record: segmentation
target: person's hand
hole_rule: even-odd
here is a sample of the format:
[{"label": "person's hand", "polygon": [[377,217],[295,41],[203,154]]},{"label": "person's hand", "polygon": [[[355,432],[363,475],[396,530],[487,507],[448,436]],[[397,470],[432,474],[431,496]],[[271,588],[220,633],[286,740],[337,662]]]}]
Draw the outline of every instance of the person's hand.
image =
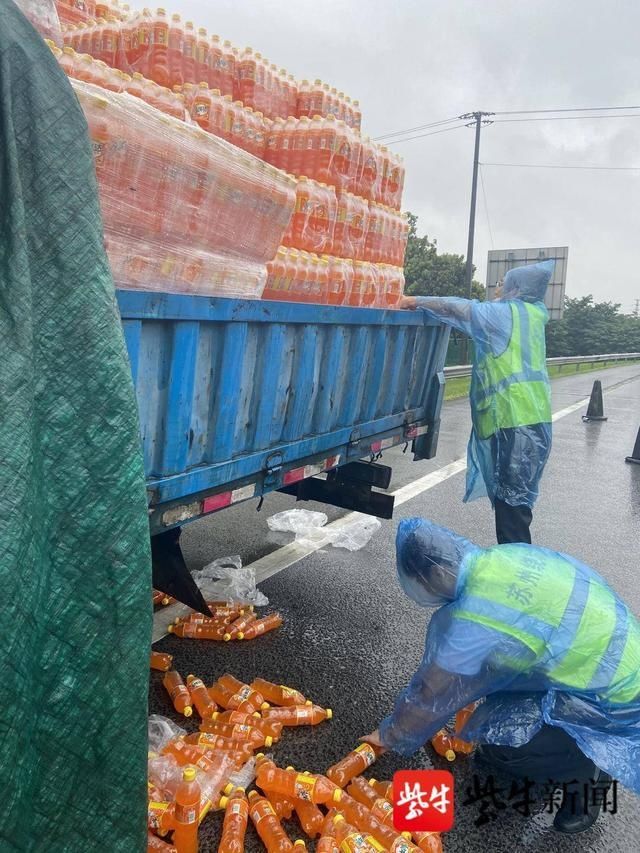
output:
[{"label": "person's hand", "polygon": [[381,754],[387,751],[383,745],[380,738],[380,734],[378,728],[371,733],[360,738],[360,741],[369,744],[377,750]]},{"label": "person's hand", "polygon": [[416,297],[410,296],[402,296],[398,303],[398,308],[406,310],[416,310],[417,306],[417,301]]}]

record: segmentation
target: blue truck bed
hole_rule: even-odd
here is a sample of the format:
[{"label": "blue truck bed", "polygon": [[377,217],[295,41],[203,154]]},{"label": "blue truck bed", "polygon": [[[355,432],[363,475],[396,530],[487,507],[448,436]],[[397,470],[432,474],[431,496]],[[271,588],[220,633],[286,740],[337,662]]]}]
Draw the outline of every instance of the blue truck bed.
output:
[{"label": "blue truck bed", "polygon": [[413,439],[420,459],[434,455],[444,386],[443,373],[449,330],[424,318],[424,313],[216,298],[121,290],[117,296],[137,396],[152,532],[160,532],[245,499],[250,499],[357,460],[378,455],[384,448]]}]

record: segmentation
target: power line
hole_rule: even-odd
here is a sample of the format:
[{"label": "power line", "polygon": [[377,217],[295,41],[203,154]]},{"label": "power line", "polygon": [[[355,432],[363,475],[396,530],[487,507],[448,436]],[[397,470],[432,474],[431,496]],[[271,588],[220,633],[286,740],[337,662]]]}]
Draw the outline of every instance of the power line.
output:
[{"label": "power line", "polygon": [[601,115],[560,116],[546,116],[526,118],[518,118],[496,119],[494,123],[530,122],[547,121],[553,121],[605,119],[634,118],[640,118],[640,113],[625,113],[613,115],[611,114]]},{"label": "power line", "polygon": [[490,237],[491,247],[493,250],[494,246],[494,240],[491,225],[489,213],[486,193],[483,175],[482,166],[483,164],[479,164],[480,168],[479,170],[480,174],[481,186],[483,197],[485,213]]},{"label": "power line", "polygon": [[396,144],[423,138],[434,135],[435,135],[468,126],[465,124],[460,124],[453,127],[450,127],[439,130],[433,131],[426,133],[404,138],[391,140],[386,144],[390,145],[394,145]]},{"label": "power line", "polygon": [[521,163],[482,163],[481,166],[494,167],[520,168],[557,169],[584,170],[619,171],[640,171],[640,166],[623,166],[619,167],[613,166],[583,165],[561,164],[543,164]]},{"label": "power line", "polygon": [[495,112],[495,115],[516,115],[533,114],[552,113],[602,111],[632,110],[639,110],[640,106],[628,106],[614,107],[606,106],[605,107],[579,108],[538,109],[502,111]]},{"label": "power line", "polygon": [[444,120],[437,121],[403,130],[391,132],[374,137],[375,141],[383,140],[393,136],[397,136],[424,130],[434,127],[443,125],[459,121],[459,117],[455,117]]}]

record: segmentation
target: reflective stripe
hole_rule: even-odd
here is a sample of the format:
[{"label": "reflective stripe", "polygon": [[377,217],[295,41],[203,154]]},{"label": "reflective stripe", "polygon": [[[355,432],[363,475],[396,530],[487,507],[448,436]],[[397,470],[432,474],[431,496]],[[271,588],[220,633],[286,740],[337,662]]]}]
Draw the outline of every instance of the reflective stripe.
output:
[{"label": "reflective stripe", "polygon": [[493,629],[508,636],[515,638],[531,649],[538,658],[543,654],[545,647],[545,642],[540,638],[499,621],[490,617],[467,611],[459,610],[454,613],[456,618],[470,621]]},{"label": "reflective stripe", "polygon": [[568,686],[583,690],[587,689],[604,655],[609,647],[616,624],[616,598],[607,587],[591,581],[588,585],[588,596],[580,621],[573,635],[570,645],[560,663],[548,672],[550,678]]},{"label": "reflective stripe", "polygon": [[589,686],[589,690],[598,691],[610,684],[614,673],[620,664],[628,637],[629,614],[625,605],[616,599],[616,623],[610,643],[605,655],[601,659]]},{"label": "reflective stripe", "polygon": [[631,613],[627,612],[628,625],[627,632],[627,639],[621,659],[611,682],[617,685],[615,690],[607,697],[611,702],[622,703],[631,701],[640,695],[640,626],[636,618]]}]

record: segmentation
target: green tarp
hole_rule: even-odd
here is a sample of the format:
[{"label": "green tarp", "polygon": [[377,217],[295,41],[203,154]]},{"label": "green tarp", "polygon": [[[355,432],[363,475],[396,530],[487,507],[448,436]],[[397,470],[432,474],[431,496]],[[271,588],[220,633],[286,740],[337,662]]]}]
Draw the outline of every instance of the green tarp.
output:
[{"label": "green tarp", "polygon": [[146,850],[146,738],[148,659],[151,633],[150,562],[144,486],[134,395],[103,240],[91,150],[85,120],[69,84],[46,45],[11,0],[0,0],[0,530],[0,599],[2,647],[0,661],[0,849],[76,853],[104,850],[131,853]]}]

